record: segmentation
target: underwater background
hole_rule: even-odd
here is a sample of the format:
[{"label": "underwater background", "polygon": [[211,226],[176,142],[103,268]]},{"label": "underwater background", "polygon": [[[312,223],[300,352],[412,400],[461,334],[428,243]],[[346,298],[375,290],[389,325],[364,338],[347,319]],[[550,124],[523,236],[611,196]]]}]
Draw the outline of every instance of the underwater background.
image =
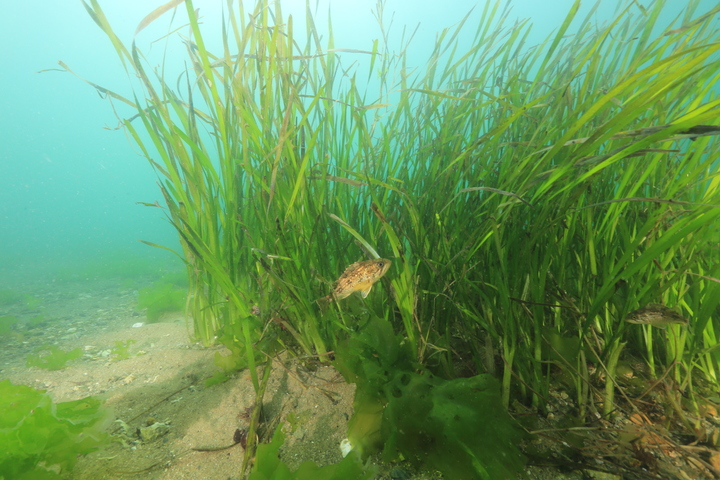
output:
[{"label": "underwater background", "polygon": [[[691,442],[707,448],[685,467],[720,471],[720,313],[718,112],[720,108],[720,5],[714,1],[663,2],[619,1],[292,1],[172,0],[168,2],[76,0],[7,7],[0,75],[3,140],[0,155],[0,478],[19,478],[19,471],[55,471],[67,478],[98,478],[97,471],[143,478],[185,478],[179,472],[216,468],[202,478],[244,476],[255,458],[251,478],[316,479],[313,468],[344,471],[333,478],[427,478],[422,468],[443,472],[446,478],[509,479],[562,444],[559,466],[625,458],[616,472],[650,470],[657,480],[676,465],[671,454],[658,461],[638,433],[638,409],[662,438],[689,438],[671,446],[675,455]],[[537,440],[550,430],[557,434],[542,446]],[[581,436],[573,426],[599,428]],[[91,452],[103,444],[111,453]]]},{"label": "underwater background", "polygon": [[[128,92],[128,76],[118,62],[106,37],[87,15],[81,1],[51,0],[39,7],[31,2],[10,2],[5,5],[6,24],[0,33],[2,41],[0,80],[0,124],[3,140],[0,144],[0,282],[12,282],[17,275],[46,277],[64,269],[130,256],[174,262],[170,255],[137,242],[141,239],[178,249],[177,234],[158,209],[146,208],[135,203],[161,200],[156,177],[146,160],[138,154],[122,130],[107,130],[119,124],[107,100],[100,98],[89,85],[67,73],[38,71],[56,68],[60,59],[81,76],[118,93]],[[483,1],[457,0],[439,2],[428,0],[389,0],[385,8],[397,38],[404,24],[410,32],[419,25],[408,54],[421,67],[440,30],[456,24],[473,6],[477,17],[484,5]],[[369,49],[379,33],[372,11],[375,0],[317,2],[317,26],[322,32],[330,9],[338,48]],[[533,25],[527,45],[537,45],[559,26],[573,2],[569,0],[538,1],[524,0],[510,2],[513,17],[530,19]],[[101,3],[122,40],[130,40],[140,20],[162,2],[109,0]],[[205,24],[219,23],[223,2],[217,0],[196,1]],[[592,19],[600,24],[610,20],[617,2],[603,0]],[[170,20],[169,15],[142,32],[139,42],[161,36]],[[658,24],[668,24],[687,2],[674,0],[668,4]],[[305,1],[282,1],[284,11],[301,19]],[[583,2],[577,18],[584,18],[594,2]],[[182,51],[175,59],[171,50],[164,62],[182,64]],[[701,1],[698,14],[715,5],[714,0]],[[471,29],[467,29],[466,43],[472,41]],[[157,43],[157,53],[163,49],[162,43]]]}]

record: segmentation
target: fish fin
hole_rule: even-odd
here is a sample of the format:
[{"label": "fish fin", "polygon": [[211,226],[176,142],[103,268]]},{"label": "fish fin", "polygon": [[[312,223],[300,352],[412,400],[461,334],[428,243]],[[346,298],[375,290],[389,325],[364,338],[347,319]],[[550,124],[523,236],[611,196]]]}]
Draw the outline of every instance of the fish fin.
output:
[{"label": "fish fin", "polygon": [[372,285],[371,285],[366,288],[367,289],[360,290],[360,292],[363,298],[366,298],[368,295],[372,287]]},{"label": "fish fin", "polygon": [[333,298],[332,294],[317,299],[316,302],[318,305],[323,306],[328,304],[332,302]]},{"label": "fish fin", "polygon": [[327,296],[318,298],[316,302],[319,307],[321,316],[322,314],[323,316],[326,312],[330,303],[332,302],[333,298],[332,294]]}]

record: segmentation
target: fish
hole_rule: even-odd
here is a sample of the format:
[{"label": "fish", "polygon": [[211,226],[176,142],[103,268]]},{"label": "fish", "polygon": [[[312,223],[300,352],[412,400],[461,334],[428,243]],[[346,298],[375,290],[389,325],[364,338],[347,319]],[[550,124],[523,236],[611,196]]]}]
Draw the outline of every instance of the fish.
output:
[{"label": "fish", "polygon": [[321,299],[327,302],[342,300],[355,292],[360,292],[363,298],[367,297],[374,283],[384,276],[393,263],[387,259],[380,258],[378,259],[356,262],[348,266],[336,281],[333,286],[333,290],[331,294]]},{"label": "fish", "polygon": [[670,324],[687,324],[688,320],[674,310],[666,306],[659,304],[650,303],[646,306],[629,313],[625,319],[628,323],[650,325],[664,329]]}]

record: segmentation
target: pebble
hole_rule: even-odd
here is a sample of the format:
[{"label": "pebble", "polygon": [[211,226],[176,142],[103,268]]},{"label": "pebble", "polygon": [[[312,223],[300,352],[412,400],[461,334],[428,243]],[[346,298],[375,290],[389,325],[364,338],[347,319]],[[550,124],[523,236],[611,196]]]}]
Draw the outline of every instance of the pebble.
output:
[{"label": "pebble", "polygon": [[588,478],[594,480],[623,480],[620,476],[609,473],[591,470],[586,469],[581,471],[587,476],[584,478]]},{"label": "pebble", "polygon": [[153,441],[167,434],[170,430],[170,426],[166,423],[159,422],[155,423],[148,427],[142,427],[138,428],[138,435],[144,443],[148,443]]},{"label": "pebble", "polygon": [[346,438],[341,441],[340,446],[341,453],[344,459],[348,454],[352,449],[353,448],[351,443],[349,439]]}]

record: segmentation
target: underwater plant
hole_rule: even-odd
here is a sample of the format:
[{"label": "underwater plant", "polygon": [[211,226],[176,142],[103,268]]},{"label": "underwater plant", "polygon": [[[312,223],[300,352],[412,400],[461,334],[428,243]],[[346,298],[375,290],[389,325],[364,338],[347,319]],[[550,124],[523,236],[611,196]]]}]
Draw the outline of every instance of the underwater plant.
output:
[{"label": "underwater plant", "polygon": [[12,306],[17,307],[21,307],[27,310],[33,310],[37,309],[41,302],[38,298],[31,295],[25,294],[11,290],[5,289],[0,291],[0,307],[8,307]]},{"label": "underwater plant", "polygon": [[44,325],[48,323],[48,319],[44,317],[46,316],[41,315],[37,315],[27,320],[27,324],[29,328],[36,328],[40,326]]},{"label": "underwater plant", "polygon": [[130,339],[125,341],[115,341],[115,347],[113,347],[111,351],[111,355],[114,355],[114,360],[119,361],[124,360],[130,358],[131,355],[129,351],[130,346],[137,341]]},{"label": "underwater plant", "polygon": [[[265,358],[255,350],[263,338],[277,338],[296,351],[330,361],[329,351],[341,352],[363,324],[380,317],[404,338],[408,367],[384,378],[423,389],[443,411],[463,411],[463,402],[447,402],[443,392],[479,381],[490,396],[492,382],[476,375],[498,374],[503,407],[515,399],[541,409],[559,369],[567,376],[583,422],[596,392],[602,397],[602,414],[613,413],[616,369],[623,355],[633,353],[646,359],[654,376],[664,369],[691,396],[698,377],[720,387],[720,354],[715,347],[720,323],[720,269],[714,249],[720,241],[717,119],[720,112],[720,31],[713,22],[720,6],[702,14],[693,0],[672,25],[660,25],[663,1],[644,7],[637,2],[620,0],[617,17],[605,26],[578,17],[579,1],[574,2],[561,26],[542,44],[528,48],[529,22],[512,23],[503,2],[490,2],[439,34],[423,68],[408,69],[408,36],[397,49],[387,32],[383,1],[374,9],[382,34],[363,49],[337,48],[331,28],[322,36],[308,7],[303,29],[282,12],[282,2],[258,1],[250,11],[240,2],[228,2],[219,51],[209,52],[193,1],[170,2],[143,19],[130,46],[120,41],[96,0],[88,1],[85,9],[110,40],[123,66],[140,80],[130,96],[92,86],[131,109],[120,122],[159,175],[169,220],[178,232],[189,279],[188,306],[197,339],[211,345],[221,333],[234,347],[233,366],[247,365],[256,391],[260,385],[256,365]],[[176,79],[151,69],[140,48],[140,35],[148,24],[177,5],[186,11],[189,33],[182,38],[190,68]],[[394,264],[365,300],[352,297],[322,312],[315,301],[330,294],[332,280],[357,260],[388,257]],[[650,304],[668,306],[690,321],[661,330],[625,322],[627,315]],[[386,391],[375,389],[376,405],[367,404],[377,424],[400,429]],[[413,445],[401,436],[381,432],[401,451]],[[358,351],[360,364],[373,366],[372,352]],[[373,372],[362,367],[353,376],[359,385]],[[462,432],[455,433],[455,446],[469,445]],[[438,412],[429,422],[452,421]],[[472,42],[459,41],[469,28]]]},{"label": "underwater plant", "polygon": [[19,322],[18,318],[14,316],[9,316],[0,316],[0,335],[3,335],[11,331],[12,326]]},{"label": "underwater plant", "polygon": [[0,306],[5,306],[17,304],[22,302],[24,298],[24,295],[19,293],[12,290],[2,289],[4,290],[0,290]]},{"label": "underwater plant", "polygon": [[[103,431],[109,419],[108,413],[102,406],[102,402],[94,397],[89,397],[71,402],[53,403],[49,395],[42,390],[38,390],[22,385],[14,385],[8,380],[2,380],[0,384],[0,478],[8,479],[41,479],[46,480],[59,479],[72,470],[79,455],[86,454],[95,450],[105,444],[107,436]],[[55,467],[59,468],[59,475],[56,471]]]},{"label": "underwater plant", "polygon": [[146,315],[149,322],[156,322],[162,314],[172,312],[184,311],[187,292],[186,290],[178,288],[171,283],[165,282],[161,283],[156,283],[149,287],[138,290],[138,308],[146,309]]},{"label": "underwater plant", "polygon": [[376,477],[376,473],[373,468],[364,469],[361,460],[355,455],[349,455],[337,464],[318,467],[315,462],[309,461],[303,463],[293,472],[279,459],[278,454],[284,442],[284,437],[281,424],[276,429],[271,442],[258,446],[255,464],[247,480],[369,480]]},{"label": "underwater plant", "polygon": [[352,450],[363,458],[381,448],[385,461],[404,459],[416,464],[425,464],[442,472],[447,479],[513,479],[522,470],[525,461],[517,446],[525,433],[506,411],[501,402],[500,382],[488,373],[467,378],[443,379],[415,364],[403,338],[395,335],[391,323],[376,317],[339,348],[335,364],[347,381],[356,383],[354,413],[348,425],[348,439]]},{"label": "underwater plant", "polygon": [[49,370],[59,370],[65,368],[67,362],[78,358],[82,357],[82,350],[78,348],[68,351],[60,349],[54,345],[47,344],[37,348],[35,354],[29,354],[26,358],[26,365],[29,367],[37,367]]}]

